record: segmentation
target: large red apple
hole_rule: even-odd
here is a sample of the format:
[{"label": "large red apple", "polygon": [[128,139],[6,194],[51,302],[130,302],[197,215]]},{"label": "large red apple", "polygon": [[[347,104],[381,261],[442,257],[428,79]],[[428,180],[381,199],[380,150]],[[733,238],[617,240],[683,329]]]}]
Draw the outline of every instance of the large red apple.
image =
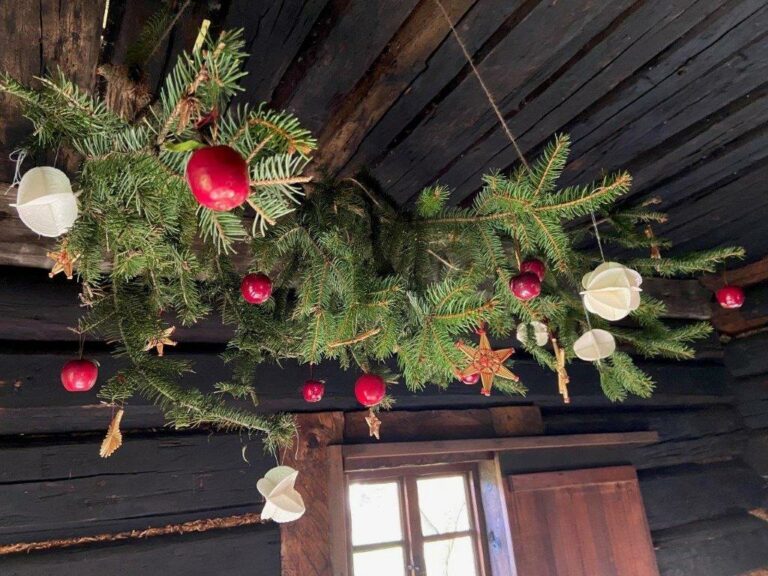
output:
[{"label": "large red apple", "polygon": [[383,378],[375,374],[364,374],[356,380],[354,391],[357,399],[359,403],[366,407],[372,407],[380,403],[384,397],[386,392],[386,385]]},{"label": "large red apple", "polygon": [[193,194],[200,204],[214,211],[226,211],[236,208],[244,203],[249,195],[250,185],[247,163],[239,153],[230,147],[221,145],[196,149],[191,155],[186,166],[186,179]]},{"label": "large red apple", "polygon": [[61,381],[65,389],[70,392],[86,392],[93,388],[98,376],[98,368],[95,362],[85,359],[69,360],[63,367],[61,371]]}]

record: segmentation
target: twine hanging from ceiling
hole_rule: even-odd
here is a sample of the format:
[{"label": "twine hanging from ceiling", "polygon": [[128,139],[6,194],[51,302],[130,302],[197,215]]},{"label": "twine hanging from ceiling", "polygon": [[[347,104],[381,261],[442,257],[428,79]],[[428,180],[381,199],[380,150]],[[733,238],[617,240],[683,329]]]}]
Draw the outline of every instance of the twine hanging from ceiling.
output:
[{"label": "twine hanging from ceiling", "polygon": [[529,165],[525,159],[524,155],[511,131],[496,102],[474,63],[472,58],[466,46],[459,35],[446,9],[440,0],[435,1],[464,55],[473,73],[477,79],[498,119],[500,124],[514,148],[522,164],[529,170]]}]

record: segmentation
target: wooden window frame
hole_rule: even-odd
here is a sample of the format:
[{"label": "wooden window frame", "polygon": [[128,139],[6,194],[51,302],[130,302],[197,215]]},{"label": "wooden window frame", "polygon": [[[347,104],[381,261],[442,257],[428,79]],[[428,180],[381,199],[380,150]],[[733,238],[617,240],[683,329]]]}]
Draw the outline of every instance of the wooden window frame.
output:
[{"label": "wooden window frame", "polygon": [[[475,462],[463,462],[422,466],[408,466],[349,472],[345,474],[344,490],[345,498],[347,561],[349,568],[349,574],[353,574],[353,552],[362,550],[373,550],[401,545],[404,550],[407,576],[418,576],[424,569],[423,547],[425,543],[435,542],[468,536],[472,538],[477,576],[491,576],[491,571],[482,498],[480,491],[480,470]],[[398,481],[402,540],[356,547],[352,545],[351,522],[351,510],[348,503],[349,486],[353,483],[379,483],[393,480]],[[459,476],[463,476],[470,526],[469,530],[424,536],[421,525],[421,516],[418,504],[418,492],[417,481],[421,478]]]}]

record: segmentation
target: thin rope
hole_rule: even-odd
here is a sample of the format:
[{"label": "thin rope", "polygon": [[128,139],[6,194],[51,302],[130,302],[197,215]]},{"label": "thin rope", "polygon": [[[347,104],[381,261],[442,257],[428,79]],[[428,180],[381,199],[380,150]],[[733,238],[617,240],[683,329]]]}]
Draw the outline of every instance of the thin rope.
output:
[{"label": "thin rope", "polygon": [[147,56],[145,61],[148,62],[163,42],[174,27],[180,17],[188,7],[192,0],[186,0],[179,10],[170,22],[157,41],[153,48]]},{"label": "thin rope", "polygon": [[602,244],[597,222],[594,211],[591,211],[591,217],[595,233],[595,237],[597,242],[601,257],[602,261],[605,262],[605,258]]},{"label": "thin rope", "polygon": [[5,194],[6,194],[13,188],[19,184],[21,180],[21,167],[27,155],[27,149],[15,149],[8,157],[11,161],[15,163],[15,167],[14,174],[11,185],[6,189]]},{"label": "thin rope", "polygon": [[480,74],[466,46],[459,35],[447,11],[440,0],[435,1],[461,49],[466,59],[485,94],[502,127],[513,146],[521,162],[525,168],[531,170],[518,144],[491,93]]}]

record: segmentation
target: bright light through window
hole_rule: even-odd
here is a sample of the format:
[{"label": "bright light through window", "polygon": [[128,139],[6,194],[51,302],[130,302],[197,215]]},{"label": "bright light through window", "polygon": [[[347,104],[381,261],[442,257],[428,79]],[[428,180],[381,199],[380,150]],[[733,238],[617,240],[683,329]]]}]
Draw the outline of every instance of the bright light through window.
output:
[{"label": "bright light through window", "polygon": [[349,506],[351,526],[352,563],[355,576],[482,576],[478,532],[474,517],[474,506],[470,472],[437,475],[404,474],[399,476],[390,476],[385,480],[353,480],[349,486]]}]

